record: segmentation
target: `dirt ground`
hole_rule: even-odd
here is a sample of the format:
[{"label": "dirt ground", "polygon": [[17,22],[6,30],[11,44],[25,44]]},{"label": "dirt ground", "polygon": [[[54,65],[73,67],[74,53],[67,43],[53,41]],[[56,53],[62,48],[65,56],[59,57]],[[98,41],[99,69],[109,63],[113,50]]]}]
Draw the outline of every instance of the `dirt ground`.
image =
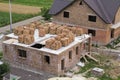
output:
[{"label": "dirt ground", "polygon": [[[40,7],[27,6],[23,5],[16,4],[12,4],[12,12],[22,14],[35,14],[39,12],[40,12]],[[3,11],[8,12],[9,10],[9,4],[7,3],[0,3],[0,11]]]}]

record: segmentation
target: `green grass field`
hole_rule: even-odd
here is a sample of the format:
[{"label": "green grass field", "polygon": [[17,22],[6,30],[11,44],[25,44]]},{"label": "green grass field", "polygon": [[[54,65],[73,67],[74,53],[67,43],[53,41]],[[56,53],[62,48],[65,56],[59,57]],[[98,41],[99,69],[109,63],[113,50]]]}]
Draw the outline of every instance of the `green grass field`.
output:
[{"label": "green grass field", "polygon": [[[54,0],[11,0],[12,3],[19,4],[28,5],[33,6],[46,7],[50,7],[53,1]],[[0,2],[8,2],[8,0],[0,0]]]},{"label": "green grass field", "polygon": [[[12,0],[11,1],[13,4],[17,4],[28,5],[33,6],[44,7],[49,8],[51,5],[53,1],[54,0]],[[13,23],[27,19],[31,17],[36,16],[36,14],[34,15],[30,14],[24,15],[26,14],[20,14],[12,13],[13,17]],[[0,27],[4,26],[9,24],[9,13],[7,12],[1,12],[0,10]],[[0,0],[0,2],[3,2],[8,3],[8,0]]]},{"label": "green grass field", "polygon": [[[12,13],[13,23],[27,19],[35,16],[39,14],[32,15],[34,14],[20,14]],[[0,12],[0,15],[3,15],[1,16],[0,17],[0,27],[10,24],[9,19],[9,13],[7,12]]]}]

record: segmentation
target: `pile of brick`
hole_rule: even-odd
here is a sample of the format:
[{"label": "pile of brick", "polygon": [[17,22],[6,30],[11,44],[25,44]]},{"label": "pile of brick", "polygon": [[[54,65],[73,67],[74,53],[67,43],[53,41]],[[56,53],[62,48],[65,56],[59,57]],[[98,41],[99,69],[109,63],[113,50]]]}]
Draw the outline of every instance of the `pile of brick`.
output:
[{"label": "pile of brick", "polygon": [[34,35],[35,28],[34,30],[34,28],[30,28],[25,26],[20,26],[22,27],[18,27],[14,28],[13,33],[14,31],[14,35],[18,36],[23,34],[30,35]]},{"label": "pile of brick", "polygon": [[28,45],[33,43],[34,41],[34,36],[33,35],[29,35],[21,34],[23,35],[19,35],[18,38],[19,43],[28,44]]},{"label": "pile of brick", "polygon": [[33,28],[28,27],[24,26],[22,26],[20,27],[13,28],[15,29],[13,31],[16,36],[18,36],[18,39],[19,43],[28,44],[30,44],[34,42],[34,35],[33,37],[35,29]]},{"label": "pile of brick", "polygon": [[58,35],[54,38],[52,38],[46,41],[46,47],[51,49],[56,50],[60,49],[62,47],[66,47],[67,46],[72,42],[73,42],[75,37],[73,33],[71,32],[67,33],[63,33]]},{"label": "pile of brick", "polygon": [[[24,26],[20,26],[13,29],[13,31],[14,35],[18,36],[18,39],[19,43],[28,44],[28,45],[33,43],[34,41],[34,33],[36,28],[40,25],[42,24],[38,21],[34,22],[33,22]],[[41,32],[43,32],[42,29]]]},{"label": "pile of brick", "polygon": [[51,26],[47,25],[49,28],[48,33],[58,35],[54,38],[50,39],[46,41],[46,47],[54,50],[60,49],[62,47],[66,47],[67,46],[74,41],[76,35],[77,36],[81,36],[83,34],[83,30],[80,28],[72,27],[57,25],[53,25]]},{"label": "pile of brick", "polygon": [[[55,40],[58,40],[53,42],[55,43],[49,46],[47,43],[46,45],[52,49],[54,48],[54,45],[60,45],[56,47],[58,48],[55,47],[55,49],[57,49],[61,47],[62,44],[62,46],[66,46],[68,45],[72,42],[74,41],[74,37],[77,36],[81,36],[79,35],[83,34],[83,30],[80,28],[73,27],[69,27],[65,25],[63,25],[65,26],[51,23],[41,23],[37,21],[38,22],[34,22],[27,25],[14,28],[14,29],[13,31],[16,36],[20,36],[17,38],[19,38],[19,42],[21,43],[30,44],[33,42],[34,42],[34,37],[33,37],[35,29],[38,29],[39,33],[39,37],[43,37],[47,34],[50,34],[57,35],[57,37],[55,37]],[[23,40],[23,36],[25,37]],[[28,39],[25,39],[26,38]]]}]

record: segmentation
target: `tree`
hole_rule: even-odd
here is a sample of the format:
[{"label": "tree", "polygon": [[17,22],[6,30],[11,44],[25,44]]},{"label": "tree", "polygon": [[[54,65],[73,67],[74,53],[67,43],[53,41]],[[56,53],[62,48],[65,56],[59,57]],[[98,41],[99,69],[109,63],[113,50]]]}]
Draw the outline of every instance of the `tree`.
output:
[{"label": "tree", "polygon": [[49,12],[49,8],[45,8],[45,7],[41,9],[41,13],[42,17],[44,17],[45,20],[50,20],[51,16],[48,12]]}]

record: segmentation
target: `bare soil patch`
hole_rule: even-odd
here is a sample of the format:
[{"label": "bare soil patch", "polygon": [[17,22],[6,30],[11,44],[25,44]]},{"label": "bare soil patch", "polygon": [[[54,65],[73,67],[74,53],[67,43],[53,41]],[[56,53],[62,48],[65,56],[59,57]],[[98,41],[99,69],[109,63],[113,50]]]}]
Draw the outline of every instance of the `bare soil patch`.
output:
[{"label": "bare soil patch", "polygon": [[[12,12],[20,14],[36,14],[40,12],[40,7],[27,6],[23,5],[16,4],[12,4]],[[9,12],[9,4],[7,3],[0,3],[0,11]]]}]

